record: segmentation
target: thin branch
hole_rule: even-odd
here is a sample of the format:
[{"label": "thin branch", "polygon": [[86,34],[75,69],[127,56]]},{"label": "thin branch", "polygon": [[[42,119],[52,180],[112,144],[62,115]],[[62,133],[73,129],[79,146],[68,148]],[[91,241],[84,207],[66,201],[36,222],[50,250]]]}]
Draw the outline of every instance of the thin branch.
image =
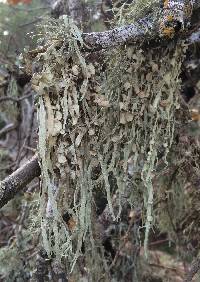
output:
[{"label": "thin branch", "polygon": [[[82,36],[84,44],[83,51],[99,51],[103,49],[107,49],[115,47],[126,44],[142,44],[146,43],[150,44],[151,41],[155,45],[160,45],[163,41],[167,43],[171,38],[162,37],[164,38],[159,37],[160,31],[159,19],[154,19],[150,16],[141,19],[136,23],[119,27],[109,30],[101,32],[90,32],[92,33],[83,32]],[[47,46],[43,46],[35,50],[30,51],[29,54],[32,59],[40,53],[45,52]],[[200,0],[195,0],[193,10],[197,12],[200,7]],[[176,35],[185,39],[188,35],[186,31],[182,32]]]},{"label": "thin branch", "polygon": [[0,208],[1,208],[9,201],[29,183],[36,177],[40,176],[40,168],[37,155],[35,155],[31,160],[24,164],[24,165],[14,172],[4,180],[0,183]]},{"label": "thin branch", "polygon": [[19,24],[19,28],[22,28],[28,26],[33,25],[37,23],[42,21],[42,17],[37,17],[31,21],[24,23],[20,25]]},{"label": "thin branch", "polygon": [[141,43],[145,40],[150,39],[150,36],[155,28],[155,23],[146,18],[142,20],[140,20],[138,24],[132,24],[125,26],[114,28],[114,29],[103,32],[101,32],[83,33],[83,39],[87,49],[98,50],[110,48],[125,44],[140,42]]},{"label": "thin branch", "polygon": [[8,124],[0,130],[0,138],[4,135],[10,132],[11,131],[16,129],[17,128],[17,124],[11,123],[9,124]]},{"label": "thin branch", "polygon": [[34,94],[32,93],[25,95],[21,97],[16,98],[14,97],[9,96],[1,97],[0,98],[0,104],[2,102],[11,101],[15,102],[19,102],[32,96]]}]

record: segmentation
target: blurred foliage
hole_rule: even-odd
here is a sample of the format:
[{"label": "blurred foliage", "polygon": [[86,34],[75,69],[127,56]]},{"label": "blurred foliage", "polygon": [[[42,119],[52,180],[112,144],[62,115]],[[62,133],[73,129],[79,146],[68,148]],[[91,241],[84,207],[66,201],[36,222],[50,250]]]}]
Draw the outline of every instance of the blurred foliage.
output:
[{"label": "blurred foliage", "polygon": [[9,5],[6,3],[0,3],[0,51],[3,55],[8,56],[12,56],[14,60],[17,54],[18,56],[23,50],[25,46],[29,46],[33,49],[37,42],[32,38],[31,34],[34,33],[35,27],[41,20],[44,15],[48,13],[48,8],[47,4],[43,1],[39,0],[33,0],[29,5],[20,3],[17,5]]},{"label": "blurred foliage", "polygon": [[[25,281],[30,281],[30,273],[34,270],[35,264],[35,251],[37,247],[39,237],[38,232],[39,228],[39,224],[37,221],[37,207],[38,203],[37,199],[39,194],[32,193],[29,197],[29,199],[22,200],[21,196],[18,200],[20,205],[20,211],[16,214],[17,213],[12,211],[15,209],[14,205],[8,205],[9,210],[7,214],[9,217],[15,224],[11,229],[8,236],[6,234],[6,229],[2,222],[0,224],[2,232],[0,238],[4,238],[4,243],[1,242],[0,255],[0,281],[5,281],[10,282],[14,281],[18,282]],[[2,209],[6,214],[6,207]],[[6,242],[6,236],[8,240]]]},{"label": "blurred foliage", "polygon": [[[34,48],[36,45],[36,41],[32,36],[37,25],[41,20],[50,10],[43,0],[34,0],[29,3],[18,3],[15,1],[9,1],[5,3],[0,2],[0,98],[8,96],[16,98],[31,93],[26,90],[27,79],[24,75],[23,70],[19,68],[19,54],[23,52],[24,48]],[[18,194],[13,200],[1,209],[0,220],[0,281],[29,281],[31,272],[35,266],[34,253],[38,244],[38,224],[35,218],[37,214],[38,192],[30,191],[22,195]],[[0,104],[0,131],[8,125],[16,125],[16,130],[0,135],[0,179],[3,179],[15,169],[17,156],[20,156],[20,149],[23,145],[20,143],[23,139],[22,132],[22,123],[23,115],[30,107],[28,100],[19,103],[14,103],[11,99]]]}]

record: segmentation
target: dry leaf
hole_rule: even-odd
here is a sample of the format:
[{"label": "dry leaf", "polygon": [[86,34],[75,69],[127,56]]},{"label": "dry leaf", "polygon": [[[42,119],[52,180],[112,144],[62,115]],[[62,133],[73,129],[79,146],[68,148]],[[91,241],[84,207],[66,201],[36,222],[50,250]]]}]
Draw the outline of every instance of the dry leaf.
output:
[{"label": "dry leaf", "polygon": [[153,75],[152,74],[150,71],[146,76],[146,80],[149,82],[153,81],[152,80]]},{"label": "dry leaf", "polygon": [[141,98],[147,98],[149,96],[150,92],[147,92],[141,91],[136,94]]},{"label": "dry leaf", "polygon": [[93,75],[95,75],[95,69],[94,65],[90,63],[87,67],[87,77],[89,78]]},{"label": "dry leaf", "polygon": [[74,230],[76,226],[76,222],[73,218],[72,216],[68,221],[67,224],[68,228],[72,231]]},{"label": "dry leaf", "polygon": [[191,109],[190,111],[191,115],[191,119],[194,121],[200,121],[200,111],[199,113],[198,109]]},{"label": "dry leaf", "polygon": [[152,63],[152,70],[153,72],[157,72],[159,69],[158,65],[154,63]]}]

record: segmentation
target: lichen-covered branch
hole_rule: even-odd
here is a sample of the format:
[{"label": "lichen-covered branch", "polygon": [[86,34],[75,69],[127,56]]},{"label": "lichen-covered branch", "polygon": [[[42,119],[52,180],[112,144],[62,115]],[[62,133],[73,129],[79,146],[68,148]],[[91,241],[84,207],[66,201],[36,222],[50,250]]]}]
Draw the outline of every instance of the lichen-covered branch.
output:
[{"label": "lichen-covered branch", "polygon": [[[160,28],[160,19],[154,19],[150,17],[147,17],[142,19],[135,23],[128,25],[119,27],[103,32],[83,33],[83,38],[86,45],[93,50],[98,50],[110,48],[125,44],[136,43],[141,43],[150,39],[155,39],[161,31]],[[164,30],[164,37],[169,39],[172,37],[172,33],[170,36],[170,31],[167,27]],[[195,0],[192,5],[194,10],[199,9],[200,5],[200,0]],[[186,16],[190,17],[187,20],[192,16],[192,11],[191,14]],[[175,17],[173,21],[176,21]]]},{"label": "lichen-covered branch", "polygon": [[20,191],[29,183],[36,177],[40,175],[40,168],[37,155],[35,155],[31,160],[24,164],[24,165],[14,172],[4,180],[0,183],[0,208],[1,208],[9,201]]},{"label": "lichen-covered branch", "polygon": [[140,21],[140,24],[132,24],[125,26],[114,28],[114,29],[103,32],[101,32],[83,33],[83,39],[86,46],[94,50],[98,50],[115,47],[127,43],[125,44],[132,43],[141,42],[149,38],[150,38],[150,34],[152,34],[152,30],[156,27],[155,26],[152,21],[145,19]]}]

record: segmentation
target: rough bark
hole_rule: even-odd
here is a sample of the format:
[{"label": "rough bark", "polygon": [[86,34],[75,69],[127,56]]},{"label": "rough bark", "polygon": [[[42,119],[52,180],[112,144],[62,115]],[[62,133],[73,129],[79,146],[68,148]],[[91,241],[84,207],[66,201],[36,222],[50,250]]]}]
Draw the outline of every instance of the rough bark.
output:
[{"label": "rough bark", "polygon": [[155,28],[155,26],[152,22],[152,21],[146,19],[142,19],[136,26],[136,24],[132,24],[125,26],[114,28],[114,29],[103,32],[101,32],[83,33],[83,39],[86,46],[86,48],[90,48],[95,51],[98,50],[110,48],[125,44],[136,43],[142,43],[145,39],[145,41],[149,39],[150,39],[150,35]]}]

